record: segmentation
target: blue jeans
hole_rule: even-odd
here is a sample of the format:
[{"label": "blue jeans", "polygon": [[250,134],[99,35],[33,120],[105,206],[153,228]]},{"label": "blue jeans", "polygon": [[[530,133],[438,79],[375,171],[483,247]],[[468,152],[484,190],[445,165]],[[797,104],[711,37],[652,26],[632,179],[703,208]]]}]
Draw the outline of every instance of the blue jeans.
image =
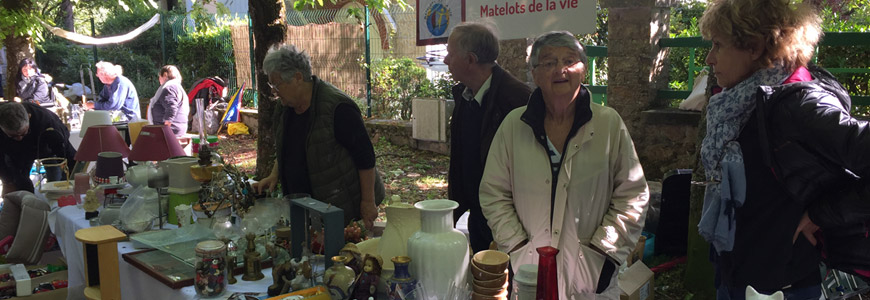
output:
[{"label": "blue jeans", "polygon": [[[783,291],[785,300],[816,300],[821,299],[822,295],[821,286],[819,285],[810,286],[801,288],[791,288]],[[745,300],[745,288],[737,288],[727,287],[721,284],[717,289],[717,300]]]}]

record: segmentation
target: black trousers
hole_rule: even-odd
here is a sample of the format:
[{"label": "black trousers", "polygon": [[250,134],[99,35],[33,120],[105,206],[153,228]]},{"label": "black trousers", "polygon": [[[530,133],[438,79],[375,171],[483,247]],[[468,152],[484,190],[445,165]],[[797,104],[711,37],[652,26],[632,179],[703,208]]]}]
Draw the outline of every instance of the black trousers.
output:
[{"label": "black trousers", "polygon": [[469,211],[468,226],[469,236],[469,240],[473,253],[489,249],[490,244],[493,240],[492,232],[487,223],[486,219],[483,215],[479,205],[473,207],[460,203],[459,207],[454,210],[454,221],[458,221],[461,216],[465,211]]}]

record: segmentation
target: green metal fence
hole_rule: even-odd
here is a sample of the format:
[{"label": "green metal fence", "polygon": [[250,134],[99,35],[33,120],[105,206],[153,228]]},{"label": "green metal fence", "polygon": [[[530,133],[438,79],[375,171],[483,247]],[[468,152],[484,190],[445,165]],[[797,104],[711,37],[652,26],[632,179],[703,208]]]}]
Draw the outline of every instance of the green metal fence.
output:
[{"label": "green metal fence", "polygon": [[[663,47],[682,48],[690,48],[690,54],[688,72],[688,87],[694,86],[694,75],[702,70],[704,66],[695,65],[697,49],[712,47],[710,41],[706,41],[699,37],[685,37],[683,38],[671,38],[663,39],[659,42],[659,46]],[[819,51],[823,51],[827,47],[866,47],[870,46],[870,33],[848,32],[826,32],[819,46]],[[824,67],[842,81],[855,74],[870,74],[870,65],[866,66],[841,67],[838,65],[828,66],[823,62],[819,62],[820,66]],[[689,90],[660,90],[657,94],[657,99],[685,99],[692,92]],[[863,95],[855,94],[855,91],[850,91],[853,107],[870,105],[870,95]]]}]

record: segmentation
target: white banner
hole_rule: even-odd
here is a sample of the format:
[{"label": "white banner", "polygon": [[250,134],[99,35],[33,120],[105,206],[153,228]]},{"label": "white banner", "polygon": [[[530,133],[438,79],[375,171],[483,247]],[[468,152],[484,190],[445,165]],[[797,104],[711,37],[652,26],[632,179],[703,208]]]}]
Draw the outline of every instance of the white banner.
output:
[{"label": "white banner", "polygon": [[497,25],[500,39],[532,38],[545,32],[557,30],[566,30],[576,34],[586,34],[594,32],[597,26],[596,1],[592,0],[465,0],[466,8],[466,20],[471,21],[485,19],[489,19]]},{"label": "white banner", "polygon": [[465,19],[465,0],[417,0],[417,46],[440,44],[446,43],[450,33],[455,26],[461,24]]}]

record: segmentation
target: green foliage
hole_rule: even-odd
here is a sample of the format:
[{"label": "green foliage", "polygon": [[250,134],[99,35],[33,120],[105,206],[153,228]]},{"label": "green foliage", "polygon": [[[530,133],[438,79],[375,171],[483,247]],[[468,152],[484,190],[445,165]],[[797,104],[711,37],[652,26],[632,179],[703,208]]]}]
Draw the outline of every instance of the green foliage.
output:
[{"label": "green foliage", "polygon": [[[669,49],[670,71],[670,79],[668,87],[674,90],[690,90],[692,87],[688,84],[689,72],[689,63],[692,59],[695,67],[706,66],[705,59],[710,48],[694,48],[676,47]],[[706,7],[706,2],[690,2],[671,8],[671,14],[669,35],[671,38],[682,37],[691,37],[700,36],[700,30],[698,26],[698,22],[702,15]],[[670,106],[678,106],[682,99],[673,99],[677,101],[671,101]],[[693,75],[695,79],[699,75],[696,70]],[[694,57],[691,55],[694,51]]]},{"label": "green foliage", "polygon": [[[606,46],[608,39],[608,9],[600,7],[600,4],[597,4],[596,32],[584,35],[578,35],[577,38],[582,45]],[[590,62],[595,65],[595,74],[590,74],[596,77],[596,85],[607,85],[607,57],[598,57],[596,58],[590,58]],[[588,70],[592,70],[591,66]],[[591,82],[587,82],[586,83],[591,84]]]},{"label": "green foliage", "polygon": [[[218,17],[228,15],[230,12],[228,8],[223,4],[215,0],[201,0],[193,2],[190,12],[190,16],[193,20],[197,31],[200,32],[206,31],[212,29],[217,26],[216,19]],[[214,4],[218,13],[215,14],[211,14],[203,7],[208,4]]]},{"label": "green foliage", "polygon": [[[823,30],[827,32],[864,32],[870,34],[870,0],[855,0],[851,1],[834,1],[821,9],[821,15],[823,19]],[[826,68],[870,68],[870,46],[845,46],[843,47],[819,47],[817,54],[817,63]],[[870,74],[844,73],[834,73],[835,77],[852,95],[870,95]],[[870,115],[870,106],[856,106],[852,108],[854,114],[864,116]]]},{"label": "green foliage", "polygon": [[0,40],[5,40],[8,35],[19,36],[30,36],[34,41],[39,42],[43,40],[42,29],[43,28],[39,22],[42,16],[37,12],[33,10],[28,12],[20,10],[10,10],[0,5],[0,28],[4,28],[0,32]]},{"label": "green foliage", "polygon": [[80,69],[84,68],[85,85],[90,86],[90,81],[87,70],[88,66],[94,71],[94,64],[91,47],[84,47],[72,44],[61,38],[53,37],[49,37],[42,45],[41,50],[36,52],[36,60],[42,72],[49,74],[54,78],[54,82],[70,84],[78,82],[81,82]]},{"label": "green foliage", "polygon": [[410,58],[384,58],[373,63],[372,70],[372,96],[373,116],[377,118],[409,120],[411,113],[411,102],[414,97],[432,97],[447,98],[450,93],[450,87],[455,83],[445,76],[436,79],[434,83],[426,77],[426,70]]},{"label": "green foliage", "polygon": [[[149,57],[158,68],[164,60],[162,51],[162,47],[165,46],[167,50],[167,58],[175,56],[174,49],[176,48],[174,39],[167,38],[164,45],[161,29],[162,27],[168,38],[173,35],[170,27],[157,24],[134,39],[125,43],[109,46],[115,48],[122,48],[137,49],[136,53]],[[111,36],[125,34],[145,23],[156,14],[161,12],[155,9],[138,9],[123,13],[112,14],[98,26],[98,30],[99,36]],[[172,12],[168,13],[164,11],[163,14],[167,14],[169,19],[178,12]]]},{"label": "green foliage", "polygon": [[211,76],[219,76],[230,81],[236,80],[228,76],[234,73],[234,59],[231,34],[229,26],[221,26],[219,27],[211,27],[205,30],[191,33],[178,39],[177,57],[180,70],[183,74],[184,82],[183,86],[190,86],[196,79]]},{"label": "green foliage", "polygon": [[[396,5],[403,10],[412,9],[405,0],[365,0],[365,5],[368,6],[371,11],[379,11],[390,8],[392,5]],[[300,11],[311,8],[315,8],[324,6],[324,0],[294,0],[292,5],[293,9]],[[355,10],[350,13],[360,19],[361,13],[359,10]],[[337,0],[329,0],[332,4],[336,4]]]}]

